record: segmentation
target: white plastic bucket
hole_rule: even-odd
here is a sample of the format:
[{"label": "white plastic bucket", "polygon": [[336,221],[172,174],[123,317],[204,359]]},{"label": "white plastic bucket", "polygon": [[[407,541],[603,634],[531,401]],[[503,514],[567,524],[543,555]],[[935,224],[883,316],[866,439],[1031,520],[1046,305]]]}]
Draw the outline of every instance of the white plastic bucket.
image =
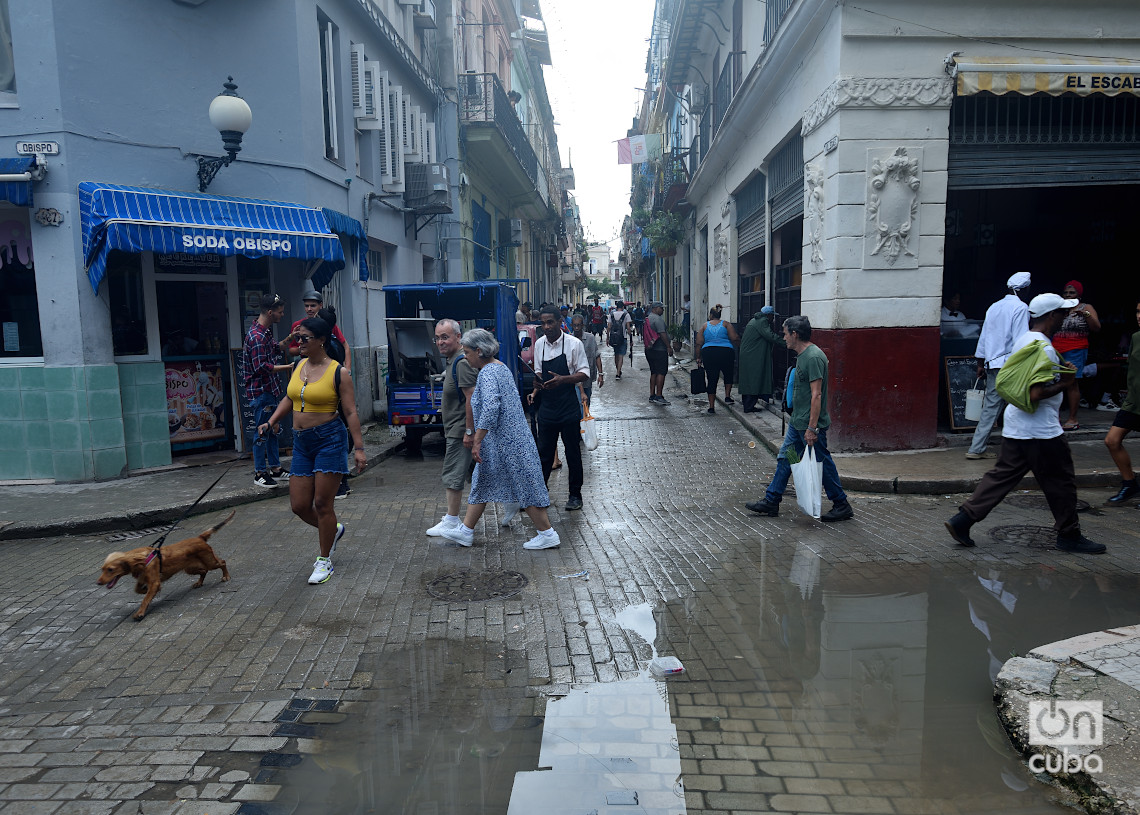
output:
[{"label": "white plastic bucket", "polygon": [[982,405],[985,393],[984,389],[973,388],[966,391],[965,416],[965,420],[976,422],[980,420]]}]

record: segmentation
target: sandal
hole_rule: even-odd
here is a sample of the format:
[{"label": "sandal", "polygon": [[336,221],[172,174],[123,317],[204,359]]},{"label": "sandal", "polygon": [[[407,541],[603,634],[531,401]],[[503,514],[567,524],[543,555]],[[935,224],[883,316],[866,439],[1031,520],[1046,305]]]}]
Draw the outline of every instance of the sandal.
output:
[{"label": "sandal", "polygon": [[1079,429],[1080,427],[1079,423],[1074,422],[1070,423],[1067,422],[1061,426],[1064,431],[1074,431]]}]

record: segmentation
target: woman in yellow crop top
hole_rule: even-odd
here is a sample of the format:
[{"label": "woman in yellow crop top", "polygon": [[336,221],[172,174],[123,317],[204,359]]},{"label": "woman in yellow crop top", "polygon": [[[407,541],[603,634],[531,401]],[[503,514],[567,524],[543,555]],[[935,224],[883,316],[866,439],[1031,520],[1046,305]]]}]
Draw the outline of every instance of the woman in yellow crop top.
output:
[{"label": "woman in yellow crop top", "polygon": [[[345,452],[350,432],[354,443],[354,457],[358,471],[362,471],[366,465],[361,429],[356,411],[352,378],[343,370],[337,383],[338,363],[327,355],[327,343],[331,330],[327,322],[318,317],[302,320],[294,334],[303,358],[293,369],[286,394],[267,423],[258,428],[259,436],[269,432],[279,432],[279,421],[291,410],[293,425],[293,454],[289,484],[292,511],[303,521],[318,529],[320,553],[308,582],[314,584],[326,582],[333,573],[332,553],[347,527],[336,520],[334,498],[342,477],[347,471]],[[338,416],[338,407],[343,410],[345,423]]]}]

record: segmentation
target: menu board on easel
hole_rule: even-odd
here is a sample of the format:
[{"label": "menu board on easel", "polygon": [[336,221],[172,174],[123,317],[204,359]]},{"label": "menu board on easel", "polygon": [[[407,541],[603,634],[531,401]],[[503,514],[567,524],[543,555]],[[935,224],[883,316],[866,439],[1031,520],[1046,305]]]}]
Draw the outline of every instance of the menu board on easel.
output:
[{"label": "menu board on easel", "polygon": [[[243,348],[230,349],[232,378],[234,389],[239,409],[239,418],[237,424],[237,428],[247,446],[255,431],[254,423],[255,419],[252,406],[246,398],[244,385]],[[280,425],[281,431],[278,437],[281,451],[292,449],[292,418],[291,413],[284,417]]]},{"label": "menu board on easel", "polygon": [[[944,356],[947,395],[950,423],[952,431],[971,431],[977,426],[977,422],[965,419],[966,399],[966,392],[974,388],[979,379],[977,375],[978,359],[973,356]],[[985,388],[985,379],[982,377],[979,387]]]}]

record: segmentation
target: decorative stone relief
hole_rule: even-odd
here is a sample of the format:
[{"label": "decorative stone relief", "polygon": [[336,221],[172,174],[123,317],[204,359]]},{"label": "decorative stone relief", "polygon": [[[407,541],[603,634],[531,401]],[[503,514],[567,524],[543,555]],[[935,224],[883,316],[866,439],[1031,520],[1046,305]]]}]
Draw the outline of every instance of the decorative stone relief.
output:
[{"label": "decorative stone relief", "polygon": [[865,232],[863,268],[871,269],[918,268],[918,258],[910,245],[911,234],[918,234],[918,196],[921,183],[921,148],[897,147],[892,153],[889,148],[868,150],[868,166],[867,227]]},{"label": "decorative stone relief", "polygon": [[816,271],[822,271],[823,257],[822,247],[823,243],[825,203],[824,198],[824,175],[820,166],[814,163],[810,163],[805,166],[805,219],[808,236],[811,248],[810,259],[811,263],[817,267]]},{"label": "decorative stone relief", "polygon": [[[713,263],[713,274],[721,280],[722,287],[721,291],[727,295],[731,290],[729,255],[729,238],[730,230],[719,224],[714,230]],[[710,291],[710,300],[712,294]]]},{"label": "decorative stone relief", "polygon": [[722,203],[721,210],[721,216],[725,221],[729,220],[733,205],[733,198],[728,198]]},{"label": "decorative stone relief", "polygon": [[810,134],[839,109],[877,107],[883,108],[898,107],[908,107],[949,108],[954,96],[953,78],[943,76],[919,78],[867,78],[841,77],[831,84],[807,109],[802,118],[802,136]]},{"label": "decorative stone relief", "polygon": [[46,208],[39,208],[35,214],[35,220],[42,225],[47,226],[60,226],[63,221],[63,214],[56,209]]}]

